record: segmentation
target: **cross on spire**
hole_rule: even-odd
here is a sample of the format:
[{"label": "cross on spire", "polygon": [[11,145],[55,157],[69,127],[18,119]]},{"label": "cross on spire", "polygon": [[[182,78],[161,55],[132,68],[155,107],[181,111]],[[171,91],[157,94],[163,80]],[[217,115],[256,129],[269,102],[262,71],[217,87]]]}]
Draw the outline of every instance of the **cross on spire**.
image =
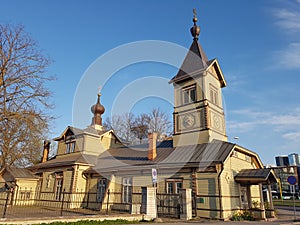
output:
[{"label": "cross on spire", "polygon": [[197,23],[197,16],[196,18],[197,12],[196,14],[196,10],[194,7],[193,11],[194,17],[193,19],[194,25],[191,29],[191,33],[194,38],[194,40],[198,40],[198,37],[200,33],[200,28],[201,27],[197,26],[196,21]]}]

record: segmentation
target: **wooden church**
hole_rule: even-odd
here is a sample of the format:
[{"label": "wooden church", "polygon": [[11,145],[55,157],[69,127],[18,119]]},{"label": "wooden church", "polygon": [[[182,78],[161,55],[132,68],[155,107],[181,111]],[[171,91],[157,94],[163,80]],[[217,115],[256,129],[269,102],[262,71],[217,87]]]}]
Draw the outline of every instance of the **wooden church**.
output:
[{"label": "wooden church", "polygon": [[[44,154],[42,162],[26,169],[34,175],[35,191],[40,193],[51,192],[55,198],[59,199],[63,190],[73,193],[82,192],[86,194],[81,197],[83,203],[72,207],[83,207],[100,210],[108,207],[112,210],[132,210],[133,205],[139,206],[140,202],[141,187],[148,186],[156,186],[158,194],[177,195],[180,189],[191,189],[193,202],[193,215],[198,217],[225,220],[231,217],[237,210],[254,208],[253,202],[259,202],[258,210],[261,218],[265,218],[268,209],[264,207],[263,184],[269,187],[271,183],[276,182],[276,178],[272,170],[265,169],[258,155],[253,151],[233,143],[228,142],[226,134],[226,124],[222,102],[222,88],[226,87],[226,81],[217,59],[208,59],[199,41],[200,28],[197,24],[196,14],[193,19],[194,24],[191,29],[193,40],[188,52],[178,72],[169,82],[174,88],[174,110],[173,115],[174,133],[171,139],[158,142],[156,133],[149,134],[148,143],[134,146],[129,146],[122,143],[113,130],[106,130],[102,125],[102,115],[106,109],[101,105],[99,93],[96,104],[92,108],[93,117],[91,125],[85,129],[80,129],[73,127],[67,127],[60,136],[54,139],[59,144],[56,157],[48,160],[49,143],[45,142]],[[6,182],[16,179],[7,172],[1,176]],[[153,170],[157,173],[156,181],[153,180]],[[17,186],[22,189],[26,182]],[[268,187],[269,200],[272,192]],[[274,209],[270,200],[270,209]]]}]

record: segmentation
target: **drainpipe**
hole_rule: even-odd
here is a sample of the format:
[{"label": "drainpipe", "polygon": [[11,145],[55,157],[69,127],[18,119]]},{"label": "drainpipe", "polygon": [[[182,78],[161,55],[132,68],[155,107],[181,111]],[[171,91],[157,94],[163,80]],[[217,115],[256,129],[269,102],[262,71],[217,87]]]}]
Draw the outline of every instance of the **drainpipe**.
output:
[{"label": "drainpipe", "polygon": [[219,200],[220,216],[220,220],[224,219],[223,218],[223,214],[222,199],[221,194],[222,196],[221,187],[221,178],[220,178],[222,170],[222,164],[218,164],[216,167],[218,174],[218,188]]},{"label": "drainpipe", "polygon": [[41,161],[42,163],[48,161],[49,157],[50,145],[50,141],[46,140],[44,141],[43,156]]}]

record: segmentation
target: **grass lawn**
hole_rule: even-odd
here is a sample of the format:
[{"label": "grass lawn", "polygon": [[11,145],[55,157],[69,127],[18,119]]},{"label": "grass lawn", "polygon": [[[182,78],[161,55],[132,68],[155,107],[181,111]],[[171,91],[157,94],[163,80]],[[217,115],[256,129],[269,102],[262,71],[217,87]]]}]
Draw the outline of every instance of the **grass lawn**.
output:
[{"label": "grass lawn", "polygon": [[[273,199],[273,202],[274,206],[292,206],[294,205],[294,201],[292,200],[277,200]],[[295,205],[300,207],[300,200],[295,200]]]},{"label": "grass lawn", "polygon": [[90,220],[85,220],[74,222],[61,222],[45,223],[41,223],[41,225],[106,225],[123,224],[135,224],[146,223],[143,221],[129,221],[121,219],[116,219],[118,220],[106,220],[102,221]]}]

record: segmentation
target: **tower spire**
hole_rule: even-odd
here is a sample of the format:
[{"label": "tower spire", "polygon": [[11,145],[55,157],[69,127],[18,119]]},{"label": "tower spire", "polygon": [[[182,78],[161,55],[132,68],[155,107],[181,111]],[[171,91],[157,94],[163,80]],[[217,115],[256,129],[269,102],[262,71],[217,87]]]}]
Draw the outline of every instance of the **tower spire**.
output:
[{"label": "tower spire", "polygon": [[196,15],[196,10],[195,8],[193,9],[194,19],[193,17],[194,26],[190,29],[191,33],[194,38],[194,40],[198,40],[198,39],[200,32],[200,27],[196,24],[198,20],[196,16],[197,14]]}]

